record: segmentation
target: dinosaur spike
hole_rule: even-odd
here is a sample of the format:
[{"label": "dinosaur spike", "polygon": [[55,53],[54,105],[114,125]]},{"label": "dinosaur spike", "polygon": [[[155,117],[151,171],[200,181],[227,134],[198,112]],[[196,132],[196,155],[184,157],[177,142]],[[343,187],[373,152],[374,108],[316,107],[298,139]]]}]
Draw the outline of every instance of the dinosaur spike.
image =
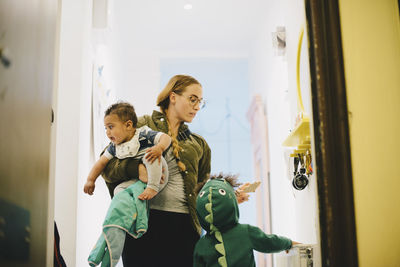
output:
[{"label": "dinosaur spike", "polygon": [[221,267],[227,267],[227,263],[226,258],[227,257],[223,256],[219,258],[218,257],[218,262]]},{"label": "dinosaur spike", "polygon": [[220,232],[218,230],[216,233],[215,231],[215,236],[218,241],[222,243],[222,236]]},{"label": "dinosaur spike", "polygon": [[212,213],[210,214],[206,216],[205,215],[205,219],[208,223],[212,224],[213,220],[213,218]]},{"label": "dinosaur spike", "polygon": [[205,206],[205,209],[210,213],[213,211],[211,210],[212,208],[212,204],[211,203],[207,203]]},{"label": "dinosaur spike", "polygon": [[225,256],[226,254],[225,255],[225,250],[223,244],[221,243],[222,244],[217,244],[216,243],[215,248],[221,255]]}]

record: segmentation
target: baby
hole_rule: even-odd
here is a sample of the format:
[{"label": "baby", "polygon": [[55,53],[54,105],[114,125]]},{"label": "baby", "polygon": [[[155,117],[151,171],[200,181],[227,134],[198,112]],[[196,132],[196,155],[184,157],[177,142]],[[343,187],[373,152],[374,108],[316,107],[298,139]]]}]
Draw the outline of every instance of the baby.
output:
[{"label": "baby", "polygon": [[[160,182],[163,171],[163,169],[168,168],[162,154],[171,144],[171,137],[164,133],[155,131],[146,126],[136,128],[137,122],[137,117],[133,106],[125,102],[120,102],[110,106],[105,112],[104,123],[107,136],[110,139],[111,143],[92,168],[88,176],[87,181],[84,186],[84,192],[90,195],[93,194],[95,187],[95,181],[102,172],[109,161],[114,157],[121,159],[129,157],[137,157],[141,158],[146,167],[148,175],[148,179],[141,177],[138,178],[147,184],[146,189],[137,197],[141,200],[148,200],[153,198],[160,190]],[[120,180],[114,191],[114,196],[138,180],[134,179],[132,180]],[[164,171],[164,187],[168,177],[166,169]]]}]

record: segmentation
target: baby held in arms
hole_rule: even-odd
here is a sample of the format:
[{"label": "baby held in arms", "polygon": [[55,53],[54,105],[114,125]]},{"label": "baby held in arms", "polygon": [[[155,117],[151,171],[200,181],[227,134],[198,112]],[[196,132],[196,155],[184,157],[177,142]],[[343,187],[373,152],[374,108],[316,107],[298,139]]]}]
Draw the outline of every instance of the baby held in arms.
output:
[{"label": "baby held in arms", "polygon": [[[131,104],[124,102],[120,102],[112,105],[105,111],[104,123],[107,136],[111,142],[104,152],[91,169],[84,187],[84,192],[90,195],[93,194],[95,187],[95,181],[102,172],[110,160],[114,157],[121,159],[130,157],[143,159],[142,160],[147,170],[147,176],[138,178],[143,182],[147,183],[147,187],[137,198],[141,200],[148,200],[153,198],[160,190],[160,182],[162,175],[164,182],[161,186],[165,186],[167,178],[167,164],[161,154],[171,145],[171,137],[164,133],[151,130],[147,125],[136,129],[137,123],[137,117],[134,109]],[[117,183],[119,183],[114,190],[114,195],[122,191],[137,181],[137,179],[130,179],[124,177]]]}]

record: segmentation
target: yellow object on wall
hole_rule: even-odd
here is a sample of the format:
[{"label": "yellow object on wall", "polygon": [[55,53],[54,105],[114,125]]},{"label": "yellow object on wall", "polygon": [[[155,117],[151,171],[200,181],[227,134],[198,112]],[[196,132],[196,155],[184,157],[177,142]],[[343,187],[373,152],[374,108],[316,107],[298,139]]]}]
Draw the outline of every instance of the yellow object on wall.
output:
[{"label": "yellow object on wall", "polygon": [[394,266],[400,266],[400,213],[399,209],[400,201],[399,193],[400,185],[400,179],[398,151],[400,147],[400,30],[399,12],[397,0],[339,0],[341,22],[344,63],[348,105],[355,208],[359,267]]},{"label": "yellow object on wall", "polygon": [[296,148],[291,155],[291,157],[297,156],[298,153],[305,153],[306,151],[311,149],[310,134],[310,120],[307,114],[305,113],[301,91],[300,80],[300,69],[301,49],[303,41],[304,31],[304,27],[302,27],[300,31],[298,43],[297,55],[296,70],[297,98],[299,113],[297,118],[295,127],[288,136],[283,143],[283,146],[290,147],[296,147]]}]

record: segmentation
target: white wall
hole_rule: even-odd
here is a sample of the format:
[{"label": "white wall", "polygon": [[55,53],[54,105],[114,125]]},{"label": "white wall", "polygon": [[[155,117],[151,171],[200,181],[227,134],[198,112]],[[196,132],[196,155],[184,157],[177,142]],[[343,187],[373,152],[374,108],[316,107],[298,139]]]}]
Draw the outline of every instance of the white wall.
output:
[{"label": "white wall", "polygon": [[[319,224],[315,174],[310,179],[310,184],[302,191],[297,191],[292,187],[293,159],[289,159],[290,150],[281,145],[295,125],[295,120],[299,110],[297,102],[296,66],[298,41],[301,27],[305,26],[304,2],[299,0],[288,0],[284,1],[270,1],[265,15],[265,20],[260,29],[259,34],[251,52],[249,62],[250,90],[252,94],[261,94],[264,100],[268,122],[271,176],[270,177],[271,195],[272,233],[286,236],[302,243],[311,244],[319,244]],[[305,110],[311,117],[310,81],[309,76],[307,37],[305,32],[301,54],[301,79],[302,97]],[[278,56],[272,45],[271,33],[276,31],[276,26],[284,26],[286,30],[286,55]],[[319,260],[317,258],[316,267]]]},{"label": "white wall", "polygon": [[[75,256],[75,251],[76,235],[70,233],[76,233],[76,197],[78,169],[79,117],[79,99],[82,77],[82,37],[75,33],[82,33],[82,13],[84,13],[83,5],[75,1],[63,1],[61,4],[61,16],[59,68],[57,98],[54,104],[55,108],[56,144],[55,177],[55,220],[58,226],[60,234],[61,242],[60,246],[61,252],[67,264],[73,264]],[[72,14],[76,14],[75,20],[72,20]],[[70,40],[76,40],[72,43]]]},{"label": "white wall", "polygon": [[55,218],[60,234],[60,250],[68,266],[87,266],[87,258],[91,249],[100,233],[101,217],[96,220],[97,217],[92,215],[107,211],[103,207],[108,207],[109,197],[103,184],[97,183],[95,196],[91,197],[83,194],[83,185],[90,167],[93,162],[93,157],[91,139],[91,107],[92,65],[93,55],[91,22],[92,14],[92,1],[70,0],[72,1],[61,1],[61,7],[59,61],[59,66],[57,96],[53,105],[55,109],[56,144],[55,173]]},{"label": "white wall", "polygon": [[[134,32],[128,32],[121,27],[121,23],[124,23],[118,15],[122,12],[123,5],[118,5],[114,4],[112,8],[112,12],[115,16],[110,19],[110,25],[111,29],[110,33],[111,47],[111,57],[114,63],[115,73],[115,77],[116,99],[128,101],[134,105],[137,115],[141,115],[150,113],[155,104],[152,100],[156,99],[156,91],[159,87],[159,58],[155,51],[142,46],[135,42],[135,36]],[[148,93],[150,97],[145,98],[141,96]],[[133,40],[133,44],[130,42],[126,40]]]}]

